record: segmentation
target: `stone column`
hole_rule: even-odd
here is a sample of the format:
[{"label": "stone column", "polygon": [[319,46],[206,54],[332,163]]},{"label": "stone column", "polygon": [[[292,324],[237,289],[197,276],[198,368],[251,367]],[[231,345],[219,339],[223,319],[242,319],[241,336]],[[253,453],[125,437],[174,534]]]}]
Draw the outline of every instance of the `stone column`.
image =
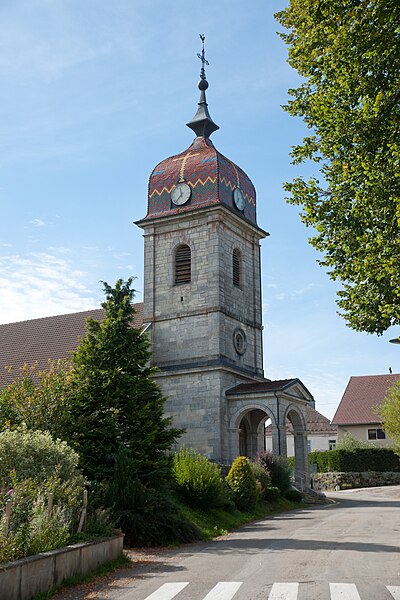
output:
[{"label": "stone column", "polygon": [[287,457],[286,427],[281,425],[277,426],[271,424],[272,440],[272,451],[274,455]]},{"label": "stone column", "polygon": [[240,429],[238,428],[229,428],[228,430],[229,444],[229,462],[232,463],[234,459],[238,456],[239,456],[239,433]]},{"label": "stone column", "polygon": [[305,487],[310,487],[310,482],[308,462],[307,433],[303,432],[298,432],[294,431],[295,464],[295,478],[296,486],[301,490]]}]

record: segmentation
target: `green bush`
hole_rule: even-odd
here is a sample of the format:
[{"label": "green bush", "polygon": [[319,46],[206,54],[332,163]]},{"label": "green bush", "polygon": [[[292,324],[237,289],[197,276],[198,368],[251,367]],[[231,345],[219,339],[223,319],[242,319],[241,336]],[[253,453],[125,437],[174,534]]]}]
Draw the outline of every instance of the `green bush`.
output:
[{"label": "green bush", "polygon": [[289,501],[300,503],[303,499],[301,492],[295,489],[290,489],[286,491],[285,496]]},{"label": "green bush", "polygon": [[29,430],[22,426],[12,430],[5,430],[0,433],[0,488],[10,486],[14,478],[18,480],[31,479],[40,484],[51,477],[63,482],[68,482],[68,486],[82,486],[86,483],[77,466],[79,458],[77,453],[63,441],[53,439],[48,432]]},{"label": "green bush", "polygon": [[[6,499],[12,498],[12,510],[9,535],[0,537],[0,561],[14,560],[41,551],[48,551],[65,545],[77,526],[84,487],[86,482],[77,467],[78,455],[64,442],[54,441],[47,432],[28,430],[24,427],[13,430],[6,430],[0,433],[0,530],[4,532]],[[49,493],[53,493],[53,509],[51,514],[47,515]]]},{"label": "green bush", "polygon": [[229,472],[226,478],[227,483],[233,493],[234,501],[239,510],[245,510],[253,508],[256,504],[257,498],[257,489],[256,478],[252,470],[249,459],[243,456],[240,456],[235,459]]},{"label": "green bush", "polygon": [[388,448],[382,448],[371,446],[367,448],[359,448],[352,450],[337,449],[328,451],[313,452],[309,454],[309,462],[316,465],[319,472],[359,472],[374,471],[383,472],[387,471],[400,472],[400,458],[396,455],[394,451]]},{"label": "green bush", "polygon": [[50,551],[67,545],[70,537],[70,521],[61,507],[55,506],[52,511],[51,515],[47,515],[47,504],[43,498],[39,496],[34,503],[32,509],[29,522],[30,535],[27,551],[28,556],[36,554],[40,552]]},{"label": "green bush", "polygon": [[268,487],[271,483],[271,479],[268,471],[259,464],[252,462],[250,464],[260,490],[259,495],[261,500],[265,500],[266,491]]},{"label": "green bush", "polygon": [[52,550],[66,545],[71,535],[72,517],[70,508],[66,510],[61,506],[54,505],[50,515],[48,515],[47,508],[48,493],[42,491],[46,489],[46,482],[42,483],[41,490],[37,483],[31,479],[20,482],[15,482],[13,488],[0,498],[0,529],[3,534],[6,528],[5,513],[5,505],[8,498],[12,498],[12,510],[8,536],[0,535],[0,563],[14,560],[40,552]]},{"label": "green bush", "polygon": [[281,495],[280,489],[279,488],[275,486],[269,485],[266,490],[265,493],[265,500],[268,502],[276,502],[279,498]]},{"label": "green bush", "polygon": [[362,448],[370,448],[371,444],[366,441],[359,440],[354,437],[350,432],[345,432],[345,434],[337,439],[335,450],[348,450],[350,451]]},{"label": "green bush", "polygon": [[136,476],[131,464],[129,454],[126,448],[121,446],[118,451],[115,462],[114,475],[108,482],[103,484],[103,488],[96,491],[97,501],[104,502],[105,506],[111,507],[112,515],[116,525],[121,528],[125,535],[125,544],[133,546],[153,546],[179,542],[184,543],[202,539],[202,535],[198,528],[187,520],[174,503],[169,489],[165,487],[159,489],[155,489],[142,483]]},{"label": "green bush", "polygon": [[293,472],[295,469],[295,456],[289,456],[291,457],[287,457],[287,464],[290,471]]},{"label": "green bush", "polygon": [[278,487],[283,495],[291,486],[291,471],[288,465],[287,460],[283,457],[276,456],[270,451],[265,450],[257,453],[254,459],[255,463],[260,465],[269,472],[272,485]]},{"label": "green bush", "polygon": [[179,452],[174,455],[173,460],[173,476],[178,493],[190,506],[197,507],[219,507],[225,505],[227,501],[225,489],[219,467],[210,461],[204,456],[192,449],[181,448]]}]

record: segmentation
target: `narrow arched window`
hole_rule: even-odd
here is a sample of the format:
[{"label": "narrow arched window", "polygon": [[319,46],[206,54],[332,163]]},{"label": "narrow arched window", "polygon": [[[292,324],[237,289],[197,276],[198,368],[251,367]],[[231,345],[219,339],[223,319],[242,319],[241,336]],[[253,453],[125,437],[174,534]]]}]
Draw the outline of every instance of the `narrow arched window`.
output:
[{"label": "narrow arched window", "polygon": [[191,281],[191,248],[187,245],[181,245],[176,249],[175,256],[175,285],[181,284],[188,283]]},{"label": "narrow arched window", "polygon": [[241,283],[241,255],[239,250],[234,248],[232,256],[232,271],[233,285],[240,287]]}]

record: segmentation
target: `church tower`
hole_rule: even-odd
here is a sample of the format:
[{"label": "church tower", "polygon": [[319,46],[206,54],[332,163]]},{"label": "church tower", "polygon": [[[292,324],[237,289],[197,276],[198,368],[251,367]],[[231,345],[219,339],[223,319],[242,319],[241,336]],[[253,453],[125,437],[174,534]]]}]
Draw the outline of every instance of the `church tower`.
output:
[{"label": "church tower", "polygon": [[165,407],[167,416],[172,416],[174,425],[187,430],[179,443],[193,447],[218,462],[228,461],[228,411],[225,391],[240,383],[263,382],[262,324],[260,269],[260,240],[268,234],[258,227],[256,220],[256,193],[253,184],[243,170],[217,150],[210,139],[211,134],[219,128],[211,119],[206,100],[207,81],[205,75],[204,38],[203,36],[202,65],[199,84],[200,96],[197,113],[187,125],[195,134],[195,139],[187,149],[160,162],[151,173],[149,181],[147,215],[136,224],[144,230],[144,322],[151,324],[152,363],[158,368],[157,381],[167,398]]}]

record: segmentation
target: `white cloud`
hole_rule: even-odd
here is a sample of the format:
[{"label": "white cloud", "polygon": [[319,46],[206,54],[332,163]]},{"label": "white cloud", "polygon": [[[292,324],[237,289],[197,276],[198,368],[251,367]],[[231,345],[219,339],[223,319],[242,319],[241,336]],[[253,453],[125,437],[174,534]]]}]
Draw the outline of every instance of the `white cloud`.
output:
[{"label": "white cloud", "polygon": [[88,287],[86,281],[86,273],[73,268],[70,262],[66,260],[47,253],[30,253],[23,255],[14,254],[0,257],[0,322],[5,323],[90,309],[99,306],[99,301]]},{"label": "white cloud", "polygon": [[289,292],[285,292],[276,294],[275,298],[278,300],[284,300],[296,298],[305,294],[316,288],[321,287],[319,284],[311,283],[310,283],[297,290],[290,290]]},{"label": "white cloud", "polygon": [[32,224],[36,227],[41,227],[45,226],[45,222],[41,219],[40,218],[36,218],[32,220],[31,223]]}]

